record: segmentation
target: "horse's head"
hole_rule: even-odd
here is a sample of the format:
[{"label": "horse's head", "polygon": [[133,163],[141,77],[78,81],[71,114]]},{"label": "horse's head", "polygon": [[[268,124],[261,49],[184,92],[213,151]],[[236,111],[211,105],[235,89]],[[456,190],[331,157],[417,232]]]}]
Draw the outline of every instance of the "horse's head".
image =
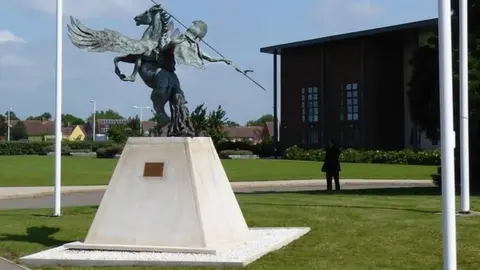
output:
[{"label": "horse's head", "polygon": [[163,9],[162,10],[161,5],[154,5],[149,9],[142,13],[134,17],[134,19],[136,23],[137,26],[142,25],[150,25],[154,19],[157,14],[161,14],[160,13]]}]

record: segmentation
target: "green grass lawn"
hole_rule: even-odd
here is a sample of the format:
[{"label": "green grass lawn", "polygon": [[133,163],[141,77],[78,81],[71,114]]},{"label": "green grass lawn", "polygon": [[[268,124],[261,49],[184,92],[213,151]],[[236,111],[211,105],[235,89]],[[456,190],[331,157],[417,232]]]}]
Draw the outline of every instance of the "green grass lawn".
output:
[{"label": "green grass lawn", "polygon": [[[305,226],[311,227],[312,231],[298,240],[278,251],[269,254],[250,265],[249,269],[267,270],[290,269],[368,270],[375,269],[423,269],[441,269],[442,255],[441,215],[434,213],[440,211],[441,201],[436,188],[429,189],[405,189],[345,191],[339,194],[315,193],[297,193],[250,195],[237,195],[246,219],[250,227]],[[61,218],[50,218],[51,209],[42,210],[0,211],[0,256],[15,260],[22,256],[40,251],[69,242],[81,240],[85,237],[95,212],[95,207],[82,207],[78,208],[65,208]],[[480,217],[458,217],[457,225],[458,268],[463,270],[472,269],[480,269]],[[181,269],[179,268],[135,268],[131,267],[93,268],[43,268],[42,269],[86,270]],[[472,196],[472,209],[480,209],[480,199]]]},{"label": "green grass lawn", "polygon": [[[309,179],[324,178],[324,174],[320,171],[322,163],[305,161],[273,160],[265,160],[224,160],[223,165],[231,181],[251,181]],[[0,186],[42,186],[53,185],[54,158],[46,156],[0,156]],[[62,185],[102,185],[107,184],[114,170],[117,159],[99,159],[88,157],[62,157]],[[354,164],[344,163],[342,167],[341,178],[346,179],[431,179],[430,175],[436,171],[436,167],[432,166],[397,165],[369,164]]]}]

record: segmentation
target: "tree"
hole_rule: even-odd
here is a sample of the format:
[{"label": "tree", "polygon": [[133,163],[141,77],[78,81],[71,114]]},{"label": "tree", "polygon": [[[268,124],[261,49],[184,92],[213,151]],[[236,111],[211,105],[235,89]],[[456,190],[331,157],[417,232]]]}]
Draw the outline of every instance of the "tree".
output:
[{"label": "tree", "polygon": [[[410,107],[411,121],[418,125],[421,130],[425,132],[427,137],[432,140],[439,140],[439,129],[440,125],[439,112],[438,55],[438,38],[435,34],[427,44],[419,48],[414,54],[411,62],[413,66],[413,71],[412,78],[409,84],[410,88],[408,94]],[[480,113],[478,109],[480,105],[480,28],[477,22],[480,15],[480,6],[478,1],[469,1],[469,52],[469,89],[470,117],[472,125],[476,125],[480,119]],[[452,5],[454,12],[452,20],[454,59],[454,99],[455,126],[458,126],[458,105],[459,101],[458,60],[458,0],[453,0]]]},{"label": "tree", "polygon": [[41,118],[46,120],[50,120],[52,119],[52,115],[48,112],[45,112],[41,115],[40,116]]},{"label": "tree", "polygon": [[140,120],[138,116],[138,115],[134,118],[129,118],[127,124],[125,125],[121,124],[115,125],[110,125],[107,132],[107,135],[109,139],[117,143],[125,143],[128,139],[130,137],[134,137],[143,136],[143,132],[140,131]]},{"label": "tree", "polygon": [[[101,110],[102,111],[96,111],[96,116],[95,114],[96,119],[124,119],[124,117],[122,116],[117,112],[110,109],[109,109],[105,111]],[[87,119],[87,121],[93,121],[93,112]]]},{"label": "tree", "polygon": [[62,124],[63,126],[67,126],[70,122],[71,125],[84,125],[85,123],[86,122],[82,119],[75,116],[71,114],[62,114]]},{"label": "tree", "polygon": [[44,112],[44,113],[38,116],[30,116],[25,119],[27,120],[50,120],[52,119],[52,115],[48,112]]},{"label": "tree", "polygon": [[274,119],[272,114],[267,114],[263,115],[259,118],[255,120],[251,120],[247,122],[247,126],[261,126],[265,123],[268,122],[272,122],[273,120]]},{"label": "tree", "polygon": [[225,124],[229,127],[238,127],[241,125],[233,121],[226,121],[226,122]]},{"label": "tree", "polygon": [[[427,45],[419,48],[412,59],[413,69],[412,81],[410,83],[411,88],[408,94],[409,98],[412,121],[418,125],[426,134],[429,139],[438,139],[440,122],[439,119],[439,94],[438,75],[433,75],[438,73],[438,37],[434,35]],[[479,0],[469,2],[469,73],[469,95],[470,143],[470,165],[476,164],[480,159],[479,127],[480,113],[480,27],[477,22],[480,17],[480,9]],[[458,42],[459,38],[458,27],[458,0],[453,0],[452,5],[453,10],[452,23],[453,51],[454,76],[454,128],[458,130],[459,122],[459,106],[458,55],[459,49]],[[476,166],[471,166],[470,175],[472,190],[478,190],[480,187],[480,181],[474,181],[480,178],[480,167]],[[456,181],[459,181],[459,157],[460,151],[455,151]],[[433,178],[437,184],[440,184],[440,175]],[[459,132],[457,132],[456,141],[456,145],[459,146]]]},{"label": "tree", "polygon": [[135,118],[129,118],[128,122],[127,123],[128,130],[126,130],[128,136],[143,136],[143,130],[141,130],[141,123],[138,115],[137,114]]},{"label": "tree", "polygon": [[207,117],[207,128],[205,133],[210,137],[215,145],[223,140],[227,139],[227,134],[224,128],[226,121],[228,121],[225,110],[219,105],[216,110],[214,110],[210,111]]},{"label": "tree", "polygon": [[435,46],[436,39],[431,39],[428,45],[419,48],[414,54],[410,62],[413,67],[413,71],[411,80],[408,84],[410,88],[407,93],[412,123],[413,122],[418,125],[421,131],[425,132],[427,137],[432,140],[439,140],[439,126],[440,122],[439,115],[439,84],[438,61],[438,51]]},{"label": "tree", "polygon": [[208,126],[207,115],[207,109],[203,103],[202,103],[195,108],[190,115],[190,119],[195,133],[195,136],[199,136],[204,132],[206,132]]},{"label": "tree", "polygon": [[25,125],[22,121],[18,121],[11,129],[11,139],[14,140],[23,140],[28,139],[28,135],[27,130]]},{"label": "tree", "polygon": [[110,125],[107,132],[108,139],[113,141],[116,143],[123,143],[127,141],[128,137],[128,131],[126,126],[124,125],[119,125],[121,124],[117,125]]},{"label": "tree", "polygon": [[196,136],[204,135],[212,138],[212,141],[216,144],[221,141],[227,138],[227,134],[224,130],[224,126],[225,126],[228,120],[226,113],[221,106],[218,106],[216,110],[213,110],[207,113],[207,107],[205,107],[205,104],[200,104],[194,109],[190,115],[190,119]]},{"label": "tree", "polygon": [[8,115],[10,112],[10,119],[13,120],[19,120],[19,119],[16,115],[14,111],[6,111],[4,115],[5,115],[6,119],[8,119]]},{"label": "tree", "polygon": [[0,137],[6,137],[7,135],[7,121],[5,116],[1,115],[0,116]]}]

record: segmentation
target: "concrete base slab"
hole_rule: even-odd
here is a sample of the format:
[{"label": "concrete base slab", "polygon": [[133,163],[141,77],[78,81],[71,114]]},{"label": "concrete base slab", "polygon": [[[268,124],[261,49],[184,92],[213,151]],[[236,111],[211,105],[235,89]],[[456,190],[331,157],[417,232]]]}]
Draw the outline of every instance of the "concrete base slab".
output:
[{"label": "concrete base slab", "polygon": [[200,248],[193,248],[177,247],[149,246],[127,245],[121,245],[99,244],[91,244],[79,242],[75,242],[64,245],[65,249],[80,250],[86,250],[109,251],[117,251],[140,252],[158,252],[181,253],[185,253],[216,254],[216,249]]},{"label": "concrete base slab", "polygon": [[174,252],[126,252],[118,251],[70,250],[62,246],[34,254],[23,257],[19,260],[24,264],[34,266],[210,266],[214,267],[235,266],[245,266],[251,263],[270,252],[277,250],[287,245],[309,232],[310,228],[302,227],[297,228],[250,228],[251,237],[244,242],[224,247],[217,250],[216,254],[172,253]]}]

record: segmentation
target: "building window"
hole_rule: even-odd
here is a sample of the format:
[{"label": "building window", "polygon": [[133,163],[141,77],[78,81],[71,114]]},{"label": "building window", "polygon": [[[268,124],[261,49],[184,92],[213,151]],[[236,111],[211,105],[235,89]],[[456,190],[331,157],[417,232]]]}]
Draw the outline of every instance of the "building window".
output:
[{"label": "building window", "polygon": [[347,120],[348,121],[359,121],[359,105],[358,98],[359,94],[358,83],[349,83],[351,84],[346,84],[342,86],[341,96],[340,113],[340,120],[343,121]]},{"label": "building window", "polygon": [[302,119],[302,123],[305,123],[306,121],[306,110],[305,93],[305,88],[302,88],[301,91],[301,111]]},{"label": "building window", "polygon": [[318,98],[318,88],[316,87],[309,87],[307,88],[302,88],[301,91],[301,104],[302,122],[305,123],[305,122],[312,123],[318,122],[319,117]]},{"label": "building window", "polygon": [[308,90],[308,94],[307,98],[308,102],[308,121],[309,123],[313,123],[318,122],[318,112],[319,114],[318,105],[318,88],[316,87],[309,87]]}]

